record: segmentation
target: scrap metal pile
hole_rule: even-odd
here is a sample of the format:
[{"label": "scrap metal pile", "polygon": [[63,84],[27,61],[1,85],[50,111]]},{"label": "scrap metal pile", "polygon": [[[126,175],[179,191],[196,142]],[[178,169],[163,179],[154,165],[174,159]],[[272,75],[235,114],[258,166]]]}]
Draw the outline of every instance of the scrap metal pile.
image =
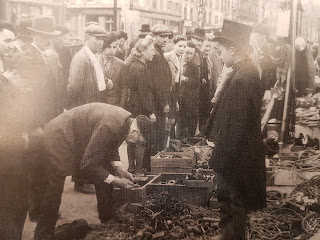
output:
[{"label": "scrap metal pile", "polygon": [[267,240],[280,239],[308,239],[319,232],[320,228],[320,178],[315,178],[298,185],[297,185],[292,194],[284,199],[282,194],[278,192],[269,192],[268,199],[268,205],[266,209],[250,214],[250,227],[247,235],[248,239],[263,239]]},{"label": "scrap metal pile", "polygon": [[134,240],[143,239],[145,240],[150,239],[207,239],[218,234],[218,221],[219,223],[218,212],[216,209],[210,209],[191,205],[171,197],[165,192],[162,193],[150,195],[144,204],[132,203],[128,203],[118,210],[118,219],[109,223],[101,233],[96,236],[93,235],[95,231],[87,236],[85,239],[95,240],[118,239],[136,239]]}]

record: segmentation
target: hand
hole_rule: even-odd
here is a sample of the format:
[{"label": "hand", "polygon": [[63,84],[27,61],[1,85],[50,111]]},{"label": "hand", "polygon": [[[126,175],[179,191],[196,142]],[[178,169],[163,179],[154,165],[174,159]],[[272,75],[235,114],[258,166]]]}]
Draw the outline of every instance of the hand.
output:
[{"label": "hand", "polygon": [[202,84],[206,84],[207,82],[207,80],[206,79],[202,79]]},{"label": "hand", "polygon": [[164,107],[164,113],[169,113],[170,108],[168,104]]},{"label": "hand", "polygon": [[24,134],[23,132],[21,137],[23,140],[23,145],[24,149],[27,149],[29,144],[29,134],[26,132],[24,132]]},{"label": "hand", "polygon": [[176,111],[178,112],[180,109],[179,103],[177,101],[176,103]]},{"label": "hand", "polygon": [[112,182],[113,185],[120,188],[130,189],[136,186],[133,182],[125,178],[120,178],[116,176],[115,176],[114,180]]},{"label": "hand", "polygon": [[133,182],[134,181],[133,176],[131,173],[123,169],[123,167],[119,166],[117,166],[116,168],[115,166],[116,174],[117,175],[121,178],[124,178],[129,180]]},{"label": "hand", "polygon": [[113,81],[111,79],[107,79],[106,87],[109,91],[110,90],[113,88]]},{"label": "hand", "polygon": [[150,116],[149,114],[149,118],[152,120],[150,121],[154,123],[155,121],[156,123],[156,116],[153,112]]}]

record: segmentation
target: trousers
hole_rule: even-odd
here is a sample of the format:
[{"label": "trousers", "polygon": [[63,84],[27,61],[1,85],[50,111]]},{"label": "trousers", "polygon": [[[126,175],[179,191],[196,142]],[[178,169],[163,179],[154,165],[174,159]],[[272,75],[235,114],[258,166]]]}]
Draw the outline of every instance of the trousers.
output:
[{"label": "trousers", "polygon": [[[48,180],[46,189],[43,200],[41,204],[40,212],[37,224],[34,235],[34,240],[55,240],[54,231],[57,220],[58,220],[59,212],[64,185],[66,176],[61,176],[57,175],[53,168],[49,168],[47,172]],[[112,206],[112,193],[113,189],[111,185],[104,182],[95,185],[97,201],[97,205],[99,218],[102,223],[110,219],[114,214],[114,209]]]}]

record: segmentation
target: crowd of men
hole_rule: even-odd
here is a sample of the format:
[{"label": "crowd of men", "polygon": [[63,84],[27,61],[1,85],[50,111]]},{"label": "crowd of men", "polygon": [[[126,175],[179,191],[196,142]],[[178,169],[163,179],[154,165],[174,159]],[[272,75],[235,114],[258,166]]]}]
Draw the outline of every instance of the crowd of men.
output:
[{"label": "crowd of men", "polygon": [[[0,236],[5,240],[20,239],[27,211],[32,221],[37,221],[34,240],[54,240],[54,228],[59,215],[59,210],[65,177],[71,175],[78,185],[86,183],[95,184],[100,222],[104,223],[114,216],[112,205],[112,185],[128,188],[133,187],[132,173],[150,172],[150,156],[166,148],[169,138],[181,139],[199,134],[212,140],[215,145],[210,164],[218,176],[218,198],[221,203],[221,239],[244,239],[247,211],[265,207],[265,168],[260,127],[261,103],[264,90],[273,83],[263,62],[267,57],[263,52],[269,34],[264,24],[253,28],[226,20],[220,36],[205,33],[204,29],[197,28],[185,35],[173,35],[172,30],[161,23],[151,27],[143,23],[138,37],[127,43],[128,36],[124,31],[108,32],[93,22],[86,27],[84,45],[74,56],[64,41],[69,32],[68,28],[54,24],[53,18],[38,15],[31,21],[22,21],[17,28],[6,22],[0,22],[0,100],[2,116],[0,120]],[[119,161],[118,148],[125,139],[128,145],[129,171],[124,170]]]}]

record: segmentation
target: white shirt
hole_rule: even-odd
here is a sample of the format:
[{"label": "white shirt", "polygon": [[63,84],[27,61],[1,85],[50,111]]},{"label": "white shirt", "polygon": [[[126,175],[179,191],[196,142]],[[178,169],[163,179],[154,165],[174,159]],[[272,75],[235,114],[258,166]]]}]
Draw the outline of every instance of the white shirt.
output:
[{"label": "white shirt", "polygon": [[99,60],[95,54],[94,54],[85,44],[84,49],[88,54],[90,59],[94,64],[94,66],[96,73],[97,82],[99,91],[102,91],[106,89],[106,83],[105,83],[103,71]]}]

